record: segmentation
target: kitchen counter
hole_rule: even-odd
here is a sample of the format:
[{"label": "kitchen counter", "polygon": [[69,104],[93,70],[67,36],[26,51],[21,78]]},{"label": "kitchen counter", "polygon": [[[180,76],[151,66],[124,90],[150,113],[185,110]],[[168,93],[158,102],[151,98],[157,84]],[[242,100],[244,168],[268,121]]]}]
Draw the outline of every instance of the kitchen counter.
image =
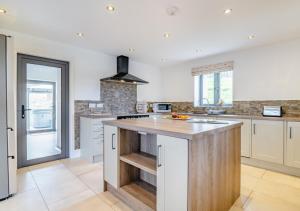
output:
[{"label": "kitchen counter", "polygon": [[219,118],[238,119],[250,119],[263,120],[267,120],[284,121],[293,121],[300,122],[300,115],[285,115],[281,117],[268,117],[260,115],[255,115],[237,114],[230,114],[212,115],[205,114],[189,113],[182,113],[180,114],[185,114],[187,115],[201,117],[206,118],[204,117],[215,118]]},{"label": "kitchen counter", "polygon": [[91,113],[89,114],[81,114],[80,117],[92,118],[92,119],[107,118],[114,118],[115,116],[109,113]]},{"label": "kitchen counter", "polygon": [[104,121],[103,124],[114,126],[121,128],[154,134],[158,134],[187,139],[191,140],[201,134],[215,132],[241,126],[243,123],[232,121],[226,121],[227,124],[212,124],[194,123],[190,123],[186,121],[182,120],[174,120],[159,118],[155,119],[151,118],[142,118],[140,119],[128,119],[120,120]]},{"label": "kitchen counter", "polygon": [[181,120],[173,120],[162,118],[142,118],[138,119],[128,119],[104,121],[104,188],[121,199],[134,210],[154,210],[161,211],[170,210],[174,211],[203,210],[228,210],[240,196],[241,140],[241,122],[221,120],[221,124],[201,123],[191,123]]}]

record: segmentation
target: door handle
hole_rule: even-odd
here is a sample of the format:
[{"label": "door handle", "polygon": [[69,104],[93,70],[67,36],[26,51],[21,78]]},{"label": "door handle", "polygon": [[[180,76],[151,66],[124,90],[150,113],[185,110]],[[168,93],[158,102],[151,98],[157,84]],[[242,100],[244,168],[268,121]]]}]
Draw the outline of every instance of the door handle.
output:
[{"label": "door handle", "polygon": [[253,124],[253,133],[255,136],[256,132],[256,124]]},{"label": "door handle", "polygon": [[157,148],[157,167],[161,167],[162,166],[161,159],[161,154],[160,156],[161,152],[162,145],[158,145]]},{"label": "door handle", "polygon": [[292,127],[290,127],[289,130],[289,138],[292,139]]},{"label": "door handle", "polygon": [[8,156],[8,158],[15,159],[15,156]]},{"label": "door handle", "polygon": [[11,127],[7,127],[7,130],[13,131],[15,130]]},{"label": "door handle", "polygon": [[114,140],[115,134],[112,134],[112,138],[111,143],[112,150],[115,150],[116,148],[114,145]]},{"label": "door handle", "polygon": [[22,115],[22,119],[25,119],[25,111],[33,110],[31,109],[25,109],[25,105],[22,105],[21,110],[22,114],[20,115]]}]

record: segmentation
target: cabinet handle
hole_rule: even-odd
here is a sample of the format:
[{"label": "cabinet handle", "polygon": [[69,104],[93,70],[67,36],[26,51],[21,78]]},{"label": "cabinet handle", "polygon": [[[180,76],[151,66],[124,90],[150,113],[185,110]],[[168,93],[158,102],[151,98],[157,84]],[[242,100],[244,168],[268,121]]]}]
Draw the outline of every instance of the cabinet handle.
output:
[{"label": "cabinet handle", "polygon": [[116,149],[114,145],[114,138],[115,134],[112,134],[112,138],[111,143],[112,147],[111,145],[113,151],[114,150]]},{"label": "cabinet handle", "polygon": [[256,132],[256,124],[253,124],[253,133],[255,136]]},{"label": "cabinet handle", "polygon": [[289,138],[292,139],[292,127],[290,127],[289,130]]},{"label": "cabinet handle", "polygon": [[157,150],[157,167],[161,167],[162,166],[160,158],[161,158],[160,153],[161,155],[161,149],[162,145],[158,145]]}]

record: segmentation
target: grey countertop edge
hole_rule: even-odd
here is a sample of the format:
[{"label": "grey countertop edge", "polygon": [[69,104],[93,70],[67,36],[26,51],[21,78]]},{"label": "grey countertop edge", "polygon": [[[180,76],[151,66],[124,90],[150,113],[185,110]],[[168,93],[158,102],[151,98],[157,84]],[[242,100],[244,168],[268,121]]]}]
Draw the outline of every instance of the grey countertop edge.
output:
[{"label": "grey countertop edge", "polygon": [[[104,121],[103,124],[106,125],[115,126],[124,129],[136,131],[162,135],[168,136],[185,139],[192,140],[196,138],[196,137],[200,135],[214,133],[219,132],[237,127],[242,126],[243,122],[231,122],[231,123],[227,125],[223,125],[222,127],[211,129],[194,133],[184,133],[172,131],[146,127],[129,125],[121,122],[123,120],[107,120],[109,121]],[[193,123],[196,124],[198,123]]]}]

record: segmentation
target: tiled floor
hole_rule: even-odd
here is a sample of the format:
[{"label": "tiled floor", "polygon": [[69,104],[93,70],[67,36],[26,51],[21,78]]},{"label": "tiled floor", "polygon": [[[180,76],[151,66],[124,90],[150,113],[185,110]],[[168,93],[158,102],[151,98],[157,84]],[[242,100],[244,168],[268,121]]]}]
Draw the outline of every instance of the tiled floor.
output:
[{"label": "tiled floor", "polygon": [[[35,211],[52,210],[87,211],[128,211],[130,210],[126,205],[110,194],[101,192],[102,188],[102,166],[99,164],[91,164],[85,161],[78,159],[67,159],[43,164],[21,169],[18,172],[18,185],[19,193],[14,197],[0,203],[0,211]],[[243,165],[242,168],[242,181],[241,196],[230,211],[239,211],[243,210],[252,211],[300,211],[300,178],[293,177],[265,170]]]}]

